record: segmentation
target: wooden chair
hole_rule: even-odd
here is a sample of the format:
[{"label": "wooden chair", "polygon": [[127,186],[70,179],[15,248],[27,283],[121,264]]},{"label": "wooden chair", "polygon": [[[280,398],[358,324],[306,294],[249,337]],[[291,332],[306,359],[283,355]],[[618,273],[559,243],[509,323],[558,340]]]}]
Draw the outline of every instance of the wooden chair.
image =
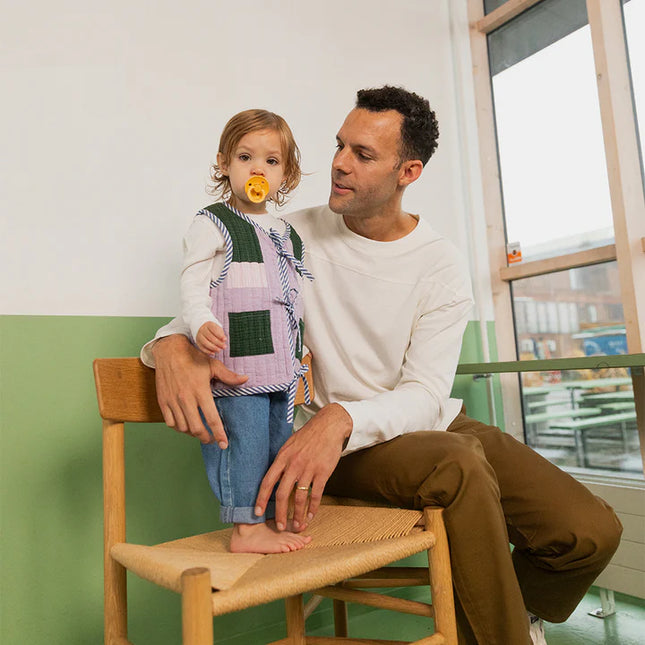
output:
[{"label": "wooden chair", "polygon": [[[183,645],[211,645],[213,641],[213,617],[282,598],[286,602],[287,636],[273,645],[323,645],[340,642],[350,645],[402,642],[346,638],[305,636],[305,615],[302,594],[309,592],[334,598],[336,636],[347,636],[347,623],[344,602],[348,601],[434,617],[435,634],[414,642],[418,645],[456,645],[457,640],[448,546],[441,509],[427,509],[423,512],[339,505],[322,506],[311,526],[312,543],[300,551],[279,555],[232,554],[228,550],[231,529],[226,529],[152,546],[127,544],[126,537],[124,422],[162,422],[163,418],[157,403],[153,371],[143,366],[137,358],[95,359],[94,370],[100,414],[103,420],[104,554],[104,608],[106,645],[132,645],[127,638],[126,570],[181,594]],[[432,585],[433,605],[366,592],[360,588],[424,585]],[[427,550],[430,567],[404,568],[386,566],[400,559]],[[425,530],[416,525],[425,517]]]}]

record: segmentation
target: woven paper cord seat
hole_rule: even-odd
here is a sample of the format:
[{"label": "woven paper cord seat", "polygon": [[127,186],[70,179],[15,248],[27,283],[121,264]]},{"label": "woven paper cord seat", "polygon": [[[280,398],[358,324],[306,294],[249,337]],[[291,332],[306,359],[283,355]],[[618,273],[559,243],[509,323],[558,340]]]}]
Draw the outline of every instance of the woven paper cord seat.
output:
[{"label": "woven paper cord seat", "polygon": [[[105,563],[105,645],[128,645],[126,613],[126,569],[152,582],[182,594],[183,644],[188,645],[210,645],[213,641],[213,616],[285,598],[288,637],[276,643],[299,645],[341,642],[347,644],[402,643],[398,641],[347,638],[347,623],[344,602],[351,601],[435,618],[435,635],[415,641],[418,645],[457,644],[447,541],[440,509],[427,509],[423,512],[398,509],[339,505],[323,505],[310,527],[313,542],[300,551],[278,555],[233,554],[228,551],[231,528],[151,546],[128,544],[125,540],[124,422],[158,422],[163,420],[156,401],[153,371],[143,366],[137,358],[96,359],[94,367],[100,413],[103,419]],[[307,637],[304,632],[305,614],[302,599],[304,591],[334,598],[337,637]],[[433,605],[358,590],[367,587],[385,587],[429,584],[432,578]],[[427,551],[432,567],[384,567],[391,563],[420,551]],[[425,515],[425,530],[419,526]]]}]

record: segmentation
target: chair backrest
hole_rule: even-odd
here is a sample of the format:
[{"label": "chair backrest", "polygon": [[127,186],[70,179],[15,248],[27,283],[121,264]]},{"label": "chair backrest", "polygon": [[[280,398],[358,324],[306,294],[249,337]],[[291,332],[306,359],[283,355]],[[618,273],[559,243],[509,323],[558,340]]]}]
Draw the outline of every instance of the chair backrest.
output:
[{"label": "chair backrest", "polygon": [[156,398],[155,377],[154,370],[144,366],[138,358],[108,358],[104,359],[96,359],[93,364],[99,411],[102,418],[107,420],[133,422],[163,422],[163,417]]},{"label": "chair backrest", "polygon": [[[96,359],[93,364],[100,416],[105,420],[125,422],[163,422],[163,417],[157,401],[154,370],[143,365],[139,358],[110,358]],[[301,381],[296,396],[296,405],[304,403],[304,388]],[[312,399],[314,394],[310,368],[306,375]],[[311,355],[306,355],[302,363],[311,366]]]}]

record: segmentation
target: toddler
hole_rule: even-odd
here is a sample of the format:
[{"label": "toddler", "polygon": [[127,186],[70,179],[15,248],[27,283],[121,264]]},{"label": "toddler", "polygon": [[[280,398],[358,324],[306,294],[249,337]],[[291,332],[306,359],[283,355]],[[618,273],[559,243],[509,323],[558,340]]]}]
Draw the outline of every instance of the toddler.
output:
[{"label": "toddler", "polygon": [[235,372],[249,377],[241,386],[231,387],[215,380],[210,385],[230,444],[224,450],[216,444],[202,444],[202,451],[210,486],[221,503],[220,520],[234,523],[231,546],[233,552],[275,553],[300,549],[312,538],[287,531],[277,531],[274,520],[274,499],[268,505],[264,516],[254,515],[256,497],[265,472],[286,440],[291,436],[295,392],[307,369],[301,365],[303,350],[303,315],[302,282],[312,277],[303,265],[304,244],[291,225],[267,212],[268,200],[280,205],[300,181],[300,154],[290,129],[283,118],[266,110],[252,109],[234,115],[226,125],[221,136],[216,162],[211,168],[212,192],[222,200],[197,212],[184,240],[184,264],[181,278],[182,314],[197,347],[211,357],[215,356]]}]

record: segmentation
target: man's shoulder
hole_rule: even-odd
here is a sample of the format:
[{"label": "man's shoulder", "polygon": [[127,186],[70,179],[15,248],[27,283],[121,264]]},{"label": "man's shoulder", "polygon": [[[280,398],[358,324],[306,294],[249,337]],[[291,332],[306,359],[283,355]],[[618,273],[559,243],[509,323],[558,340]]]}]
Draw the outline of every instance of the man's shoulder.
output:
[{"label": "man's shoulder", "polygon": [[326,204],[309,207],[291,212],[281,216],[287,221],[295,226],[300,222],[304,222],[316,220],[332,213],[332,212]]},{"label": "man's shoulder", "polygon": [[421,218],[419,224],[419,247],[414,255],[417,262],[419,271],[423,274],[422,280],[431,283],[440,283],[456,292],[469,296],[471,292],[468,257],[455,243],[435,230],[428,221]]},{"label": "man's shoulder", "polygon": [[464,256],[461,250],[457,247],[455,243],[440,233],[436,231],[428,221],[421,217],[417,226],[417,235],[416,240],[420,246],[424,247],[424,252],[429,253],[429,262],[435,262],[438,256],[460,263],[464,261]]},{"label": "man's shoulder", "polygon": [[293,226],[298,233],[306,242],[321,235],[324,229],[330,226],[334,220],[334,214],[326,204],[306,208],[295,211],[282,216],[287,222]]}]

